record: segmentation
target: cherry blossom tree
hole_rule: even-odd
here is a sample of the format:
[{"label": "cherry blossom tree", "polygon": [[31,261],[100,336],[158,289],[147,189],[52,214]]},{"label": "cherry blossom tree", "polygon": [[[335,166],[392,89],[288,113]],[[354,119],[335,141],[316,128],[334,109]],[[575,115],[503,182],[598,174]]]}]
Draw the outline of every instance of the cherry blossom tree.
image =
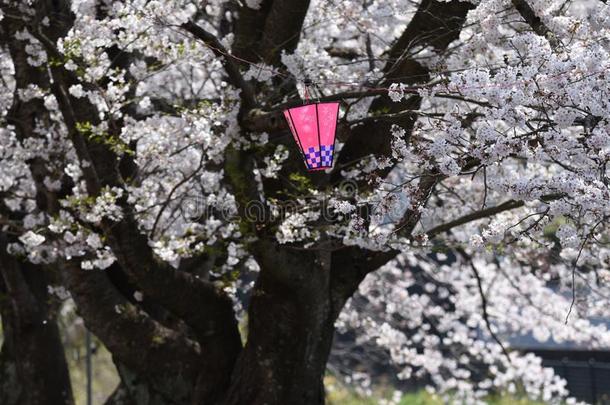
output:
[{"label": "cherry blossom tree", "polygon": [[[511,349],[509,336],[530,334],[540,341],[573,342],[595,348],[610,347],[610,331],[594,319],[608,316],[609,234],[610,81],[610,6],[598,1],[544,0],[413,1],[383,0],[285,0],[205,1],[183,0],[0,0],[0,293],[4,341],[0,358],[0,402],[6,404],[73,403],[68,373],[56,320],[61,300],[72,299],[86,325],[111,351],[122,382],[107,404],[324,404],[324,377],[336,329],[356,335],[355,344],[388,352],[399,379],[422,379],[448,400],[474,404],[490,393],[508,391],[555,403],[569,396],[564,382],[534,356]],[[323,172],[306,172],[281,111],[302,103],[306,88],[314,99],[341,101],[334,168]],[[332,371],[365,389],[369,378],[349,367],[349,346],[344,356],[333,356]]]}]

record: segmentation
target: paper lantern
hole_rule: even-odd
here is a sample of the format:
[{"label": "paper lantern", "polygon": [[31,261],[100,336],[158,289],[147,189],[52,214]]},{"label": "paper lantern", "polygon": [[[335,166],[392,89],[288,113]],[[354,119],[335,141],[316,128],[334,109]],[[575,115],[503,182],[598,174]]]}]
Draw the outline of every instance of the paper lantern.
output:
[{"label": "paper lantern", "polygon": [[306,166],[309,171],[321,170],[331,168],[333,164],[336,129],[339,106],[339,102],[316,102],[288,109],[283,112],[296,142],[302,154]]}]

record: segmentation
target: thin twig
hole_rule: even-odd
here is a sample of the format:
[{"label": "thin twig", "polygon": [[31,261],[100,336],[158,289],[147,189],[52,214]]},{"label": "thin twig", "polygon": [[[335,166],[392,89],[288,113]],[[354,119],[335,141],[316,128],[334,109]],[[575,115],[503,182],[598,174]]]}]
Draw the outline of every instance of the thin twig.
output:
[{"label": "thin twig", "polygon": [[601,221],[597,222],[591,230],[584,239],[581,245],[577,256],[572,267],[572,275],[571,273],[572,281],[572,298],[569,310],[566,316],[565,322],[566,326],[576,301],[575,274],[576,275],[577,264],[581,256],[587,241],[593,234],[598,225],[602,223],[603,219]]}]

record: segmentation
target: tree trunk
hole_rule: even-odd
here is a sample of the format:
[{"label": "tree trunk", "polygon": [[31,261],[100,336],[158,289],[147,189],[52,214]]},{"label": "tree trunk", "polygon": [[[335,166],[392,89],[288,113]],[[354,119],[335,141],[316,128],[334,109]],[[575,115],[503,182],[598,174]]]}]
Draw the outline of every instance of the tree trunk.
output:
[{"label": "tree trunk", "polygon": [[[344,300],[339,305],[331,293],[331,254],[323,250],[311,251],[278,245],[271,242],[260,241],[256,249],[261,269],[250,300],[248,314],[249,320],[247,342],[236,361],[232,374],[230,386],[222,399],[212,400],[197,397],[197,388],[193,388],[193,396],[187,399],[170,398],[166,396],[148,396],[156,389],[147,390],[146,377],[120,370],[122,382],[106,405],[141,405],[153,403],[160,405],[178,404],[221,405],[308,405],[325,404],[325,394],[323,380],[334,332],[334,322]],[[210,378],[203,374],[201,378]]]},{"label": "tree trunk", "polygon": [[127,388],[121,381],[110,396],[105,401],[104,405],[137,405],[131,398]]},{"label": "tree trunk", "polygon": [[3,281],[0,275],[0,316],[2,323],[3,341],[0,350],[0,403],[6,405],[14,405],[18,404],[22,389],[17,373],[17,368],[13,340],[12,321],[14,317],[8,305],[9,301]]},{"label": "tree trunk", "polygon": [[0,358],[0,375],[4,378],[0,382],[0,401],[3,405],[22,404],[26,405],[49,404],[73,404],[71,385],[63,347],[56,320],[55,308],[51,307],[47,286],[50,282],[47,271],[33,264],[21,263],[6,253],[6,244],[0,241],[0,274],[2,281],[0,288],[4,290],[3,298],[0,304],[4,337],[4,344]]},{"label": "tree trunk", "polygon": [[332,308],[330,290],[330,254],[320,251],[305,251],[261,242],[258,250],[261,272],[254,289],[249,308],[249,323],[247,343],[239,358],[233,374],[229,392],[224,401],[225,405],[258,404],[274,405],[272,404],[311,405],[324,403],[324,391],[323,378],[333,338],[335,314]]}]

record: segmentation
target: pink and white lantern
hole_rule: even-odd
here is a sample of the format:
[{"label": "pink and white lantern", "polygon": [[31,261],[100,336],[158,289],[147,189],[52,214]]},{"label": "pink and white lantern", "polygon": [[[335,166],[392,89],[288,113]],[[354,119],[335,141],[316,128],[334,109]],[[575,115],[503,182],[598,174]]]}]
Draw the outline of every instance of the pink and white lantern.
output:
[{"label": "pink and white lantern", "polygon": [[336,129],[339,106],[339,102],[318,102],[288,109],[284,111],[284,114],[295,140],[303,155],[307,169],[311,171],[321,170],[331,168],[333,164]]}]

